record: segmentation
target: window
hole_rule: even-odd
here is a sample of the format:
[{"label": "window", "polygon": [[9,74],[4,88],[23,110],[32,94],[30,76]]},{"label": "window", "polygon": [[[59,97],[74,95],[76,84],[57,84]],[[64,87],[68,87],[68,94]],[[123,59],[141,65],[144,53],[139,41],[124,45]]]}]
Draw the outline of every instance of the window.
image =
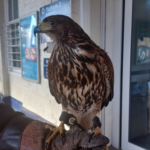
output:
[{"label": "window", "polygon": [[7,27],[7,40],[6,38],[7,42],[7,59],[9,68],[21,68],[21,57],[20,42],[20,28],[18,20],[17,22],[9,24]]},{"label": "window", "polygon": [[8,11],[9,17],[9,21],[10,21],[14,20],[18,18],[18,0],[8,0],[8,9],[9,13]]},{"label": "window", "polygon": [[20,41],[20,23],[18,17],[18,0],[8,0],[8,21],[9,21],[7,25],[6,26],[6,46],[7,58],[7,62],[9,70],[10,71],[14,70],[15,69],[21,69],[21,58]]},{"label": "window", "polygon": [[133,5],[132,26],[132,34],[131,49],[130,76],[130,90],[129,121],[129,142],[138,146],[142,147],[142,149],[150,150],[150,29],[150,1],[148,0],[133,0]]}]

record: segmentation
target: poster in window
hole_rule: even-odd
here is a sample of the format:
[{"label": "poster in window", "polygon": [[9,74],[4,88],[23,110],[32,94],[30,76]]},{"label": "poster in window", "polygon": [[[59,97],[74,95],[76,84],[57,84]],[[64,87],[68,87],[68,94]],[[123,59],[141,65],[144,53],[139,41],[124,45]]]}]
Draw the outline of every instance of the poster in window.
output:
[{"label": "poster in window", "polygon": [[137,20],[137,49],[136,60],[136,64],[139,64],[150,63],[150,21],[142,20]]},{"label": "poster in window", "polygon": [[[70,17],[71,17],[71,13],[70,0],[58,0],[54,2],[45,6],[40,8],[40,22],[42,22],[44,18],[48,17],[49,16],[58,14],[63,15]],[[41,43],[50,42],[51,42],[51,39],[49,37],[42,33],[41,36]]]},{"label": "poster in window", "polygon": [[23,78],[37,82],[39,82],[39,70],[38,47],[38,37],[35,37],[34,34],[34,28],[37,24],[37,13],[35,13],[27,17],[21,19],[20,21],[21,45],[22,64],[22,76]]}]

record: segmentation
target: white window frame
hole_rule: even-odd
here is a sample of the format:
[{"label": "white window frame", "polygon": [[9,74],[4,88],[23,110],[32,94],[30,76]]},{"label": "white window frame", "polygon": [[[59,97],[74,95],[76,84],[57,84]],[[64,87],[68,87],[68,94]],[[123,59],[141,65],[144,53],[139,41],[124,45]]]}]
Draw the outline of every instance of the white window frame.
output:
[{"label": "white window frame", "polygon": [[125,3],[125,16],[124,21],[125,19],[124,26],[124,33],[123,50],[123,78],[122,95],[122,140],[122,144],[121,148],[124,150],[145,150],[145,148],[141,147],[130,142],[129,141],[129,111],[130,93],[130,67],[131,59],[130,61],[131,56],[131,52],[132,32],[132,19],[133,11],[132,13],[133,7],[133,1],[129,0],[126,0]]},{"label": "white window frame", "polygon": [[[9,22],[10,22],[17,19],[14,19],[15,16],[14,16],[15,13],[14,13],[14,10],[15,8],[14,7],[15,6],[14,3],[12,2],[12,6],[11,7],[12,8],[12,11],[11,14],[13,15],[11,17],[12,17],[12,20],[9,21],[9,19],[8,19]],[[9,8],[9,5],[8,5],[9,0],[7,0],[8,2],[7,2],[7,5],[8,5],[7,7]],[[19,18],[19,13],[18,13],[18,18]],[[14,0],[11,0],[11,1],[14,1]],[[9,14],[8,14],[9,17]],[[18,10],[20,10],[18,9]],[[10,18],[8,17],[8,18]],[[18,1],[18,0],[17,0]]]},{"label": "white window frame", "polygon": [[[21,75],[21,70],[22,66],[18,67],[16,67],[12,65],[14,61],[19,61],[21,64],[21,57],[20,60],[17,60],[13,59],[13,54],[20,54],[20,58],[21,56],[21,44],[12,45],[10,44],[9,43],[10,40],[15,39],[13,38],[8,37],[8,34],[11,32],[8,30],[11,25],[18,23],[20,23],[19,14],[18,15],[18,19],[17,19],[10,21],[9,20],[8,5],[8,0],[6,0],[4,1],[5,9],[5,25],[4,23],[5,29],[4,33],[5,41],[6,62],[8,69],[9,74],[11,72],[20,73]],[[20,47],[20,52],[15,52],[9,51],[10,46],[11,47]],[[16,30],[12,30],[12,31],[16,31],[18,30],[20,33],[20,29],[14,29]],[[18,37],[21,43],[21,38],[19,34],[19,37]],[[11,56],[11,59],[8,57]],[[15,38],[17,39],[16,36]]]}]

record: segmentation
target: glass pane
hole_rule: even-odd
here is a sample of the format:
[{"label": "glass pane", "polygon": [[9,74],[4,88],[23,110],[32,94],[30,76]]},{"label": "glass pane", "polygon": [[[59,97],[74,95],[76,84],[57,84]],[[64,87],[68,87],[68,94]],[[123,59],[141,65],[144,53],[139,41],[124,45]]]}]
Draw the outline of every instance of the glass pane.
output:
[{"label": "glass pane", "polygon": [[19,29],[20,27],[19,23],[16,23],[16,29]]},{"label": "glass pane", "polygon": [[150,150],[150,0],[133,0],[133,8],[132,27],[131,58],[131,63],[130,84],[130,107],[129,126],[129,142],[130,142],[141,147],[145,149],[149,149]]},{"label": "glass pane", "polygon": [[14,20],[18,18],[18,0],[13,0],[14,5],[13,3],[14,9]]},{"label": "glass pane", "polygon": [[20,54],[13,54],[13,59],[16,60],[22,60],[20,58]]},{"label": "glass pane", "polygon": [[16,37],[16,35],[15,31],[13,31],[11,32],[12,38]]},{"label": "glass pane", "polygon": [[20,39],[16,38],[14,39],[12,39],[12,45],[19,45],[20,43]]},{"label": "glass pane", "polygon": [[19,31],[18,29],[16,32],[16,37],[19,37],[20,36]]},{"label": "glass pane", "polygon": [[12,47],[12,52],[20,52],[20,47]]},{"label": "glass pane", "polygon": [[13,67],[19,67],[20,69],[21,65],[21,62],[13,61]]},{"label": "glass pane", "polygon": [[19,23],[14,24],[10,25],[10,30],[11,28],[10,32],[11,30],[10,35],[12,35],[8,38],[12,38],[11,43],[11,45],[19,45],[20,43],[20,37],[19,26],[20,28]]},{"label": "glass pane", "polygon": [[12,45],[16,45],[16,40],[14,39],[12,39]]},{"label": "glass pane", "polygon": [[10,21],[14,20],[18,18],[18,0],[8,0],[8,7],[9,21]]},{"label": "glass pane", "polygon": [[12,21],[13,20],[12,13],[12,0],[8,0],[8,9],[9,13],[8,11],[9,17],[9,21]]},{"label": "glass pane", "polygon": [[12,24],[11,26],[11,30],[15,30],[15,24]]},{"label": "glass pane", "polygon": [[12,52],[16,52],[16,47],[12,47]]},{"label": "glass pane", "polygon": [[17,47],[17,52],[20,52],[20,47]]}]

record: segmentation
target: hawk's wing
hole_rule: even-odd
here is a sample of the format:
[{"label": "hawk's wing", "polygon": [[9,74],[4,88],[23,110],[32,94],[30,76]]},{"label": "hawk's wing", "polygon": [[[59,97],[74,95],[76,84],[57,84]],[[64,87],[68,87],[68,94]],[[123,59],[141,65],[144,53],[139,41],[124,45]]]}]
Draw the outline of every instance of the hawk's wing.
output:
[{"label": "hawk's wing", "polygon": [[[102,106],[107,106],[109,102],[113,97],[113,93],[114,77],[113,67],[110,59],[106,53],[102,50],[98,49],[91,51],[86,51],[85,48],[90,46],[77,45],[79,46],[76,48],[72,48],[65,46],[55,46],[51,57],[49,61],[48,68],[48,73],[49,85],[51,93],[55,98],[58,103],[62,103],[63,106],[67,108],[68,104],[72,109],[79,111],[86,112],[94,104],[98,105],[99,101],[103,101]],[[97,107],[96,109],[102,109]]]}]

